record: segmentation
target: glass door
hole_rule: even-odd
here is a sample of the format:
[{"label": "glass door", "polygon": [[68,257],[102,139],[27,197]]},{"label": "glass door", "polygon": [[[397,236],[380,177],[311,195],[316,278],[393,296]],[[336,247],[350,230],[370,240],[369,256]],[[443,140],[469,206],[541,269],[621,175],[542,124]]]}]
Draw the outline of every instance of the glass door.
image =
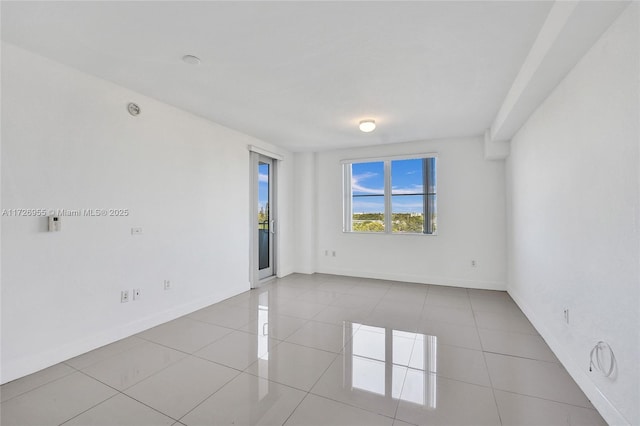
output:
[{"label": "glass door", "polygon": [[260,280],[274,275],[274,270],[273,266],[274,262],[275,212],[273,200],[274,200],[274,159],[262,156],[258,156],[258,177],[257,206],[258,212],[257,216],[258,240],[258,274]]}]

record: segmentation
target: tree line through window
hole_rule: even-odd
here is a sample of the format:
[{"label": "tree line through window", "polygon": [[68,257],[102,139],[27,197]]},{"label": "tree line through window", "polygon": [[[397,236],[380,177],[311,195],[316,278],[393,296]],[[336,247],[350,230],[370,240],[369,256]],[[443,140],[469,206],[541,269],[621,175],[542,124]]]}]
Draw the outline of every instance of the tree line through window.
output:
[{"label": "tree line through window", "polygon": [[354,232],[436,234],[437,227],[436,156],[425,156],[418,158],[392,159],[362,162],[348,162],[344,164],[345,188],[345,232]]}]

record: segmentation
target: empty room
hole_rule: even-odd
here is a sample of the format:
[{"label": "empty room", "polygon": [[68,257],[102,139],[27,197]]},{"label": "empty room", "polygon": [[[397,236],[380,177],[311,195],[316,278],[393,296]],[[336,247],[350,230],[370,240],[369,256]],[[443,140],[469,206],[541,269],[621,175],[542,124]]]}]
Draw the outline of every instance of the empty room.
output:
[{"label": "empty room", "polygon": [[1,1],[0,92],[1,102],[0,425],[54,425],[287,425],[506,425],[553,426],[640,425],[640,3],[633,1]]}]

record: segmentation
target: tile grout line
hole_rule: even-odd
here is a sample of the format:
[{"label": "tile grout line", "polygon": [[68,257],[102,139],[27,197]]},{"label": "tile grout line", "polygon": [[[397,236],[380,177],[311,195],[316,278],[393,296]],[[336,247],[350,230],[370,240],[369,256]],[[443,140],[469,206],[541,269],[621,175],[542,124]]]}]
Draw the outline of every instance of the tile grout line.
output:
[{"label": "tile grout line", "polygon": [[336,355],[334,359],[325,369],[318,377],[314,383],[309,387],[309,390],[307,390],[305,395],[300,401],[297,406],[293,409],[289,415],[282,424],[284,426],[306,398],[311,394],[311,391],[324,375],[333,364],[338,358],[339,354],[337,355]]},{"label": "tile grout line", "polygon": [[[169,363],[153,373],[139,381],[130,385],[125,388],[123,388],[121,392],[130,388],[152,377],[183,360],[192,354],[186,352],[169,347],[155,342],[147,341],[147,343],[155,344],[164,348],[172,350],[180,353],[186,355],[186,356]],[[101,382],[98,378],[92,376],[88,373],[82,370],[79,371],[92,378]],[[104,384],[108,386],[113,387],[105,383]],[[90,367],[88,365],[85,369]],[[91,365],[98,364],[96,363]],[[131,348],[131,350],[135,348]]]},{"label": "tile grout line", "polygon": [[[402,393],[406,384],[407,375],[410,367],[407,364],[404,377],[401,389],[398,398],[398,402],[395,409],[393,418],[395,423],[396,420],[403,421],[403,420],[397,418],[398,413],[400,406]],[[417,327],[419,329],[423,319],[425,307],[427,306],[427,298],[431,289],[430,284],[426,289],[426,290]],[[413,345],[411,351],[409,361],[409,365],[411,361],[411,356],[415,347],[416,340],[417,336],[414,338]]]},{"label": "tile grout line", "polygon": [[[61,362],[68,366],[75,369],[77,371],[81,371],[102,362],[129,351],[142,344],[148,343],[150,342],[145,339],[136,336],[140,333],[136,333],[136,334],[119,340],[110,344],[108,344],[90,351],[72,358],[66,360]],[[74,359],[88,354],[94,351],[97,351],[105,347],[118,342],[133,338],[140,340],[140,342],[132,346],[105,357],[105,358],[92,362],[81,368],[77,368],[67,362]]]},{"label": "tile grout line", "polygon": [[551,364],[562,365],[562,364],[556,361],[543,360],[541,359],[524,356],[505,353],[492,351],[483,349],[482,352],[485,353],[502,356],[507,357],[522,359],[526,360],[535,361]]},{"label": "tile grout line", "polygon": [[184,414],[177,420],[176,421],[181,423],[182,424],[181,420],[183,419],[201,405],[213,396],[224,388],[230,383],[239,377],[244,372],[236,370],[238,373],[227,381],[221,386],[216,390],[207,396],[201,401],[197,403],[194,407],[189,410]]},{"label": "tile grout line", "polygon": [[[186,360],[188,357],[192,357],[222,367],[234,370],[236,373],[231,379],[226,382],[218,389],[204,399],[204,400],[197,404],[198,407],[203,402],[221,389],[245,371],[233,367],[195,355],[195,353],[191,354],[183,351],[175,350],[185,354],[186,356],[169,364],[161,369],[122,390],[117,390],[122,394],[135,400],[145,405],[148,405],[128,394],[125,391],[154,377],[160,373],[182,361]],[[163,413],[156,409],[155,410],[175,420],[175,419],[167,414]],[[83,372],[85,374],[89,377],[93,378],[93,377]],[[166,346],[161,345],[170,349],[174,349]],[[95,380],[102,382],[94,377]],[[105,383],[104,384],[111,387],[113,387]],[[148,406],[152,409],[154,407]]]},{"label": "tile grout line", "polygon": [[[60,380],[80,371],[73,366],[66,364],[65,360],[48,368],[54,367],[56,365],[63,364],[68,367],[74,370],[67,373],[61,376],[41,384],[35,387],[15,395],[1,402],[0,404],[5,404],[5,403],[28,393],[36,390],[42,387]],[[1,385],[3,386],[7,385],[13,382],[13,381]],[[15,381],[21,380],[23,378],[19,378],[14,380]],[[31,373],[36,375],[37,373]],[[0,391],[1,394],[1,388]]]},{"label": "tile grout line", "polygon": [[478,326],[476,318],[475,312],[472,307],[472,313],[474,320],[475,325],[476,323],[476,332],[478,335],[482,351],[482,355],[489,380],[492,393],[497,414],[501,425],[503,425],[502,417],[500,411],[497,401],[495,390],[490,372],[487,361],[484,349],[484,345],[481,338],[478,330]]},{"label": "tile grout line", "polygon": [[70,419],[66,420],[65,423],[80,415],[117,396],[122,395],[135,401],[163,415],[169,418],[175,422],[177,420],[171,416],[135,398],[125,393],[124,394],[124,390],[120,390],[98,379],[93,377],[86,373],[82,371],[77,371],[89,378],[94,380],[116,391],[117,393],[110,397],[93,406],[79,414]]},{"label": "tile grout line", "polygon": [[599,414],[598,410],[593,407],[587,407],[560,401],[554,400],[533,395],[524,394],[516,392],[510,390],[502,389],[497,388],[498,391],[529,398],[537,399],[538,400],[545,401],[577,408],[593,411]]},{"label": "tile grout line", "polygon": [[[117,393],[111,396],[104,400],[99,402],[95,405],[91,406],[77,414],[67,419],[57,425],[61,426],[80,416],[90,410],[114,398],[120,394],[119,390]],[[104,384],[107,386],[109,385]]]}]

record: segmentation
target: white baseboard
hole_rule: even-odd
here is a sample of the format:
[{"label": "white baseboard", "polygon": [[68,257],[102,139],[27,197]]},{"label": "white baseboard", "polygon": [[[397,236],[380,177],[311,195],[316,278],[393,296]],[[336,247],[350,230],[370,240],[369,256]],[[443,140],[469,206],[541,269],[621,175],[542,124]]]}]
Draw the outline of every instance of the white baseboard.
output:
[{"label": "white baseboard", "polygon": [[318,273],[330,274],[357,277],[398,281],[425,284],[430,284],[455,287],[461,287],[479,289],[506,291],[506,283],[502,282],[471,280],[444,277],[389,273],[374,273],[366,271],[341,269],[337,268],[319,268]]},{"label": "white baseboard", "polygon": [[277,276],[278,278],[282,278],[296,272],[295,271],[294,268],[286,267],[287,268],[282,268],[277,272]]},{"label": "white baseboard", "polygon": [[310,268],[298,268],[293,271],[293,273],[308,275],[311,275],[315,273],[316,273],[316,271]]},{"label": "white baseboard", "polygon": [[508,290],[509,294],[518,306],[543,338],[561,363],[580,388],[609,425],[630,426],[631,424],[615,407],[598,388],[588,376],[585,370],[586,365],[578,365],[565,349],[562,343],[554,336],[546,325],[524,301],[516,292]]},{"label": "white baseboard", "polygon": [[205,297],[140,319],[133,322],[102,331],[82,339],[53,348],[47,351],[10,361],[3,360],[2,367],[2,375],[0,382],[3,384],[36,372],[103,346],[180,317],[225,299],[219,297]]}]

